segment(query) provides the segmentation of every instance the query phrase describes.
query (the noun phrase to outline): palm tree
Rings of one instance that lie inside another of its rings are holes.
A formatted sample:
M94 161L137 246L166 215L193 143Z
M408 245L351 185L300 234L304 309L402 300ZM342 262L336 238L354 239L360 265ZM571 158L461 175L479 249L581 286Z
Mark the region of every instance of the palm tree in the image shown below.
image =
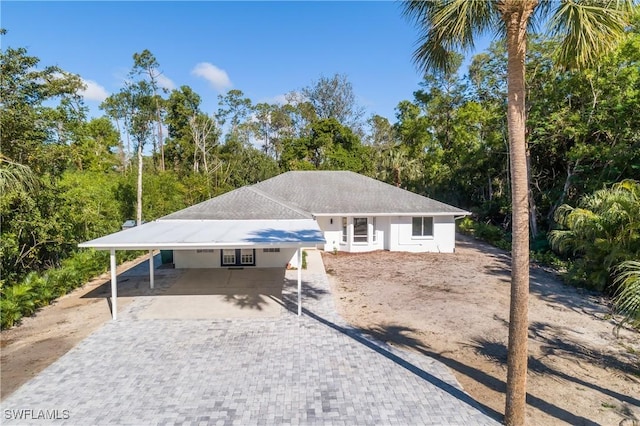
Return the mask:
M581 198L577 208L562 204L555 213L555 220L563 229L554 230L549 235L549 240L553 248L562 253L572 253L579 258L573 263L579 277L583 277L599 290L607 290L620 263L637 257L640 252L640 181L625 180Z
M505 420L508 425L525 424L528 316L529 270L528 179L527 175L525 125L526 118L525 99L525 63L528 27L541 15L550 14L548 22L550 33L561 38L558 56L561 65L581 67L591 64L599 55L613 47L623 32L634 7L633 0L565 0L557 2L532 0L404 0L404 14L413 20L420 30L419 45L414 54L414 60L423 71L448 71L456 51L463 52L473 49L475 36L491 31L500 34L506 44L508 58L507 67L507 117L510 152L512 211L512 269Z
M13 191L31 191L37 186L38 182L37 178L31 169L27 166L18 163L11 160L2 154L0 154L0 194L4 194Z
M629 322L636 327L640 327L640 261L629 260L621 263L616 268L617 275L615 281L618 287L613 301L618 312L624 315Z
M404 179L416 179L421 175L420 164L418 160L410 157L406 149L399 145L395 145L379 152L380 158L380 174L384 180L392 180L396 187L401 187Z

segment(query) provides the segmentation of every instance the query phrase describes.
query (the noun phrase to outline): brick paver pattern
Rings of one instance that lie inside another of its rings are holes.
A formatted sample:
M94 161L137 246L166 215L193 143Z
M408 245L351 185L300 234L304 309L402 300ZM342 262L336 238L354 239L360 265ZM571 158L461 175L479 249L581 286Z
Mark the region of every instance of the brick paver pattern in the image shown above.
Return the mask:
M145 425L157 424L226 425L495 425L500 424L484 414L477 403L463 391L450 371L434 359L383 344L347 325L336 312L326 275L317 270L303 273L303 317L296 316L296 271L288 271L283 298L287 309L279 318L230 320L143 320L136 317L151 301L151 297L139 297L120 312L118 320L107 323L1 403L2 424ZM40 419L36 416L58 416L52 420Z

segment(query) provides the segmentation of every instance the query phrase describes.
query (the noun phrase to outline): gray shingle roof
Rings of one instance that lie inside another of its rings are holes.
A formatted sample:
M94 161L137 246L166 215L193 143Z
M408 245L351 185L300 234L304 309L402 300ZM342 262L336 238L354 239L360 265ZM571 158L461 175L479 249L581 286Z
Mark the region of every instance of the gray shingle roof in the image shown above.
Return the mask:
M290 171L254 185L243 187L163 217L162 220L180 219L215 220L308 219L313 215L332 214L380 214L384 215L397 214L467 214L463 210L356 173L347 171Z
M290 171L254 185L253 187L282 201L295 208L315 214L360 214L364 213L389 214L467 214L468 212L452 206L350 171Z
M161 220L182 219L209 220L250 220L273 219L305 219L312 218L310 214L298 210L294 207L286 205L261 191L250 186L245 186L168 215L161 218Z

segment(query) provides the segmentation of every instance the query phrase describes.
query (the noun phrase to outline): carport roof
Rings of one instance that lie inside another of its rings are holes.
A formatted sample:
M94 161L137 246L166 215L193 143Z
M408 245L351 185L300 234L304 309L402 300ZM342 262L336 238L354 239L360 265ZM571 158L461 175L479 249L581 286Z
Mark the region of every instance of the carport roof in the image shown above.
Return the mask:
M161 219L79 244L79 247L89 247L99 249L135 250L140 249L194 249L233 248L298 247L326 243L315 219L278 220L202 220L196 219L182 220L178 219L166 220Z

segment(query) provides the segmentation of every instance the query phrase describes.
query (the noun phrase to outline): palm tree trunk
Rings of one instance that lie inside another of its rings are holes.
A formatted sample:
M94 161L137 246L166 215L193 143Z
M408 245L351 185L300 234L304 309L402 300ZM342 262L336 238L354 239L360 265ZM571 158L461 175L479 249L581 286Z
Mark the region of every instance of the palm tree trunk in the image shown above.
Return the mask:
M526 143L525 122L526 118L525 101L525 66L527 23L531 14L537 5L537 0L504 0L498 3L498 7L506 24L506 34L508 61L507 65L508 127L510 152L512 207L512 270L509 324L507 385L506 394L505 421L506 425L524 425L526 417L526 383L528 351L527 347L528 333L529 256L529 244L528 179L526 153Z
M138 160L138 165L137 188L137 206L136 225L138 226L142 224L142 180L143 166L142 147L142 143L138 142L138 150L137 154Z

